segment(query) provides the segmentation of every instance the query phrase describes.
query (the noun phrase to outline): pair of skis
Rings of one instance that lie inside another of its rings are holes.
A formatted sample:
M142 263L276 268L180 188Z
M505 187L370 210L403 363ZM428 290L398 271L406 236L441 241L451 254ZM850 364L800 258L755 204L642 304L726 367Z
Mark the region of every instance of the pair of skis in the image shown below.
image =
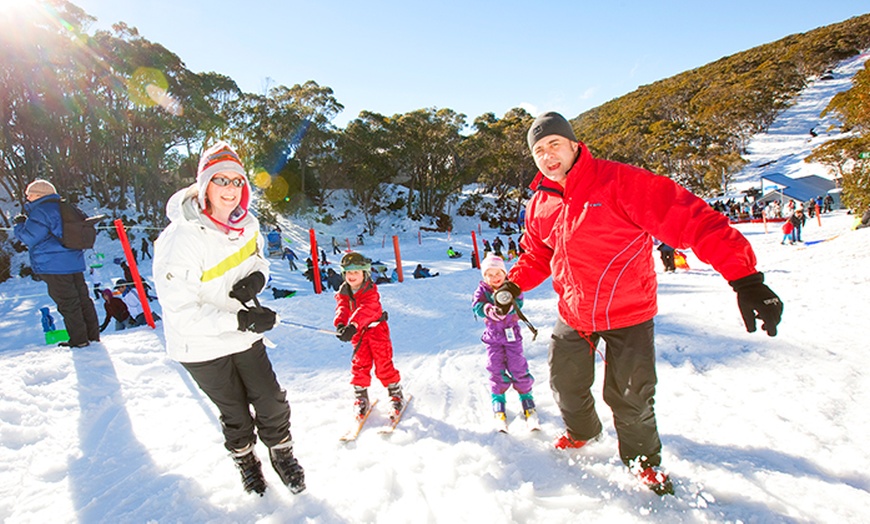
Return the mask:
M523 414L527 430L531 432L541 431L541 427L536 410L531 410L527 413ZM508 426L508 421L506 417L496 415L494 418L494 424L497 431L505 434L509 433Z
M379 399L375 399L370 405L368 409L363 416L356 420L357 424L341 437L339 441L346 442L355 441L365 425L370 415L377 404ZM409 394L407 394L401 411L389 420L388 423L378 429L378 434L390 434L395 431L413 397Z

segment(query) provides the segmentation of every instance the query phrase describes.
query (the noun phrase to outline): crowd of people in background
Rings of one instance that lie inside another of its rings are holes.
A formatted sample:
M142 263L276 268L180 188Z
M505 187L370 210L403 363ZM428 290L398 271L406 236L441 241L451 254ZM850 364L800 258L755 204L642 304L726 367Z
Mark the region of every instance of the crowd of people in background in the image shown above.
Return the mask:
M810 218L814 218L818 208L820 214L833 211L835 201L831 194L823 196L819 195L802 203L789 198L778 200L765 201L758 199L751 200L748 195L736 200L732 198L724 201L718 200L710 204L714 209L727 216L733 221L748 219L789 219L798 208L803 208Z

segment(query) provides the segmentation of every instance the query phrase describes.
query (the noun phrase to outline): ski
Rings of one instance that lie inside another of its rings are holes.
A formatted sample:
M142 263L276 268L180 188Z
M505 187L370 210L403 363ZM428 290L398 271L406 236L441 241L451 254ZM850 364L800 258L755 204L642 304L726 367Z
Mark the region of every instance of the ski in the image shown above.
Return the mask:
M493 427L497 432L504 433L508 433L508 423L504 412L500 412L495 414L494 413L493 423Z
M378 399L375 399L369 406L368 410L365 413L360 419L356 419L357 425L353 427L345 434L340 439L340 441L345 442L355 441L373 410L378 403Z
M531 409L524 413L527 428L529 432L533 432L541 430L539 419L537 413L535 409Z
M398 424L401 420L405 412L413 397L409 393L405 397L405 401L402 410L398 414L393 417L391 417L389 422L377 431L381 434L391 434L395 429Z

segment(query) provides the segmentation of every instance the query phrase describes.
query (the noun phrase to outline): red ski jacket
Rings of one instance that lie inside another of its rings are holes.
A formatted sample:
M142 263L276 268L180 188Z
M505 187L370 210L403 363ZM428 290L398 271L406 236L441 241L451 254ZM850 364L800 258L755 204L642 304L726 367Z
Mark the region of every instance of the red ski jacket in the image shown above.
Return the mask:
M347 283L343 283L335 295L336 303L334 326L354 324L357 328L357 333L351 341L356 348L362 335L369 328L375 328L382 325L381 330L386 329L386 324L377 286L368 278L356 292L351 291L350 287Z
M678 249L690 248L700 260L710 265L730 281L755 273L756 257L747 239L730 225L727 218L700 199L668 178L634 166L594 158L581 141L579 157L568 173L565 189L538 173L531 186L535 193L527 206L526 229L521 242L524 252L510 271L508 278L526 292L551 277L559 299L558 307L561 318L576 330L587 333L633 326L653 318L657 312L656 296L657 286L652 253L652 236Z

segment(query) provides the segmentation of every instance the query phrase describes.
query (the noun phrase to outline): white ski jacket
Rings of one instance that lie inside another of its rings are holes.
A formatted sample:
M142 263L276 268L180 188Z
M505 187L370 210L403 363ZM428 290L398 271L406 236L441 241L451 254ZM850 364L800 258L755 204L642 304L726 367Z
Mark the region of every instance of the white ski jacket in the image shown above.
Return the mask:
M153 276L163 314L163 324L168 355L178 362L204 362L247 350L256 341L264 338L262 334L238 331L237 312L244 306L228 295L234 283L256 271L261 271L268 281L269 265L262 253L264 244L257 219L249 213L228 234L202 213L197 200L198 190L195 184L175 193L167 204L167 215L172 223L160 234L154 245Z

